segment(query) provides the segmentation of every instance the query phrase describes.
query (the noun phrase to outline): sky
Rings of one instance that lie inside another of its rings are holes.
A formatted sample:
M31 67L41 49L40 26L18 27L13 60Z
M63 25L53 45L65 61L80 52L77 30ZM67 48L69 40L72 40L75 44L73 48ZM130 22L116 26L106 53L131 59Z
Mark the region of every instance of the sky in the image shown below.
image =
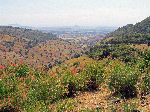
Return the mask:
M27 26L42 27L63 26L72 26L76 25L83 26L115 26L113 27L123 26L127 24L134 24L144 19L149 16L150 16L150 0L0 0L0 25L18 24Z

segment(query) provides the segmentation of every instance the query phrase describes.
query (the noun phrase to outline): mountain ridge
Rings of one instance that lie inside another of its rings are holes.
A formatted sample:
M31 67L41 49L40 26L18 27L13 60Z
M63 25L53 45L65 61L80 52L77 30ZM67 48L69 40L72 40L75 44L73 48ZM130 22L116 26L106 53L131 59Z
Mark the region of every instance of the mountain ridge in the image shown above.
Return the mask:
M149 35L150 31L150 16L140 22L136 23L135 25L131 24L126 24L128 25L119 28L113 32L109 33L108 36L123 36L128 34L137 33L147 34L148 33Z
M109 37L114 37L105 43L114 44L123 44L121 43L130 44L148 44L149 46L150 42L150 17L148 17L142 21L135 24L136 25L130 24L129 24L120 28L119 28L113 32L110 33L106 36Z

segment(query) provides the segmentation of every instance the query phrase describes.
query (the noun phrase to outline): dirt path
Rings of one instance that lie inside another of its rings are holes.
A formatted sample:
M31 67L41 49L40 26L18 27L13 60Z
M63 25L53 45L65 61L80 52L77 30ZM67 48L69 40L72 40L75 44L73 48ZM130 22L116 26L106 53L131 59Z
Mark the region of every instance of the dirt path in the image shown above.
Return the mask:
M110 94L110 90L109 92L106 86L104 89L104 87L99 90L101 91L91 92L86 92L82 93L75 98L76 101L78 101L77 110L88 108L89 109L94 109L99 108L103 110L107 109L108 108L108 104L107 99Z

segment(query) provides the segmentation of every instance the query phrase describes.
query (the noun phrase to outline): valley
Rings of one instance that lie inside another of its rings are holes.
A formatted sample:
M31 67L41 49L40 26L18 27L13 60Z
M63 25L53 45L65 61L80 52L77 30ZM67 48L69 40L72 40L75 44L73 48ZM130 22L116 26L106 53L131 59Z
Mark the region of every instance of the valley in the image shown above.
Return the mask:
M150 16L144 20L134 25L128 25L117 29L113 28L102 28L101 30L80 28L79 27L54 29L55 28L42 28L37 30L8 26L0 26L0 112L149 112L150 108L150 30Z

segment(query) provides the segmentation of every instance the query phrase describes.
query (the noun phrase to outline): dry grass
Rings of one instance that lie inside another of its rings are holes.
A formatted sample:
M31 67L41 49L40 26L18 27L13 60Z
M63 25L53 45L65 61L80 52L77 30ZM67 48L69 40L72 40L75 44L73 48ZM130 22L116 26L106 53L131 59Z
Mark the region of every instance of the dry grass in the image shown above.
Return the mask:
M137 44L133 44L135 45L131 45L131 47L138 49L142 51L144 51L148 49L150 49L150 46L146 45L148 44L139 44L141 45Z

